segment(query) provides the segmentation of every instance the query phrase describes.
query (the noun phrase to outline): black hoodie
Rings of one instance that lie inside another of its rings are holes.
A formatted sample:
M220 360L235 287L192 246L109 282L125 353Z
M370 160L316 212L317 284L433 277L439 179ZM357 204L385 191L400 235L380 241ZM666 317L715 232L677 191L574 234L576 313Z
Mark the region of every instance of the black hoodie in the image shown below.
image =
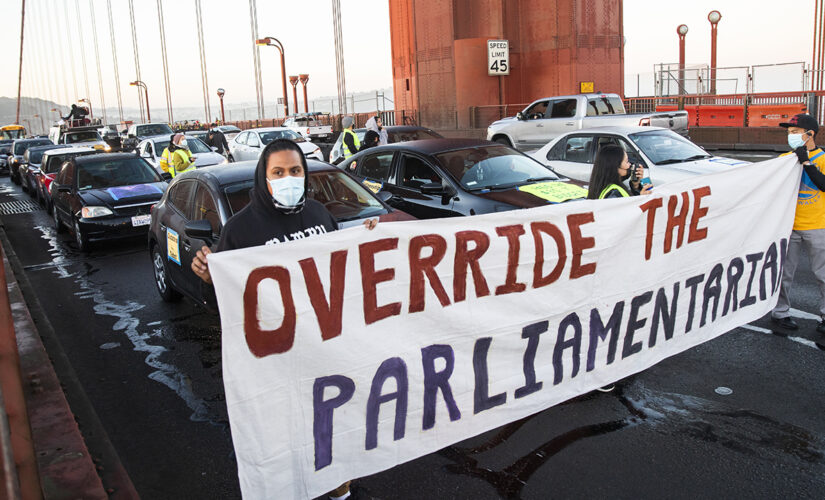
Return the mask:
M250 192L250 203L244 208L228 220L222 231L219 243L215 251L221 251L273 244L310 237L336 230L337 224L334 218L319 202L305 198L308 191L308 172L305 172L304 183L304 197L299 204L304 205L299 209L287 210L277 207L270 193L265 173L266 165L262 155L255 172L254 186Z

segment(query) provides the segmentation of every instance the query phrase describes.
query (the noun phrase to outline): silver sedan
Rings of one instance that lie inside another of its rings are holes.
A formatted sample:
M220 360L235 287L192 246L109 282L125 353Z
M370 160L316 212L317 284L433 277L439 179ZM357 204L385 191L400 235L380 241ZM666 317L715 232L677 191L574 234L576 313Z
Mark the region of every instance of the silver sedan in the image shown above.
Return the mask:
M266 128L258 128L245 130L239 133L233 140L229 141L230 158L234 161L257 160L266 145L276 139L290 139L297 143L303 152L305 157L323 161L323 157L319 146L307 141L297 133L290 129L283 127L268 127Z

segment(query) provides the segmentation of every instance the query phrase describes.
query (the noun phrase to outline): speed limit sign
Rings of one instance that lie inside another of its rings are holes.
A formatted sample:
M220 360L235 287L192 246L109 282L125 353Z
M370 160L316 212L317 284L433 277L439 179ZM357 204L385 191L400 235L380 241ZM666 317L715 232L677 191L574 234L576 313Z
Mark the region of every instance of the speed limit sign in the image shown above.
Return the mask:
M488 75L490 76L509 75L510 70L509 51L509 40L487 40L488 56Z

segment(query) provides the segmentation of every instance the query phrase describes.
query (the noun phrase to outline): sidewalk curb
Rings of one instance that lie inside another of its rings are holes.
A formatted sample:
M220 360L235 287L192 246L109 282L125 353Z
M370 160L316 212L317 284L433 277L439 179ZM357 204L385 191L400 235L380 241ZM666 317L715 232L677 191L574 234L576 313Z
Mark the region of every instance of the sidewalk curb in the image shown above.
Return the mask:
M138 495L90 401L84 391L17 257L6 234L4 225L0 221L0 243L3 247L9 292L20 354L21 371L44 497L48 499L88 498L138 499Z

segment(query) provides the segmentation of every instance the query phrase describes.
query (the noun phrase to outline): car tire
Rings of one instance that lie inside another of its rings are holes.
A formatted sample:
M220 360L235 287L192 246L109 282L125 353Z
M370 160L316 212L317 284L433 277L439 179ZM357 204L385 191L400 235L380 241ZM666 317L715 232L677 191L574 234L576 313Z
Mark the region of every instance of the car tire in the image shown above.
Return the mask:
M58 213L55 207L53 207L52 214L56 233L60 234L64 232L65 230L63 226L61 221L60 221Z
M509 139L505 136L498 136L493 139L493 143L494 142L510 147L514 147L513 146Z
M151 256L156 289L164 302L175 302L180 300L182 296L181 293L174 289L168 279L168 274L166 268L166 262L157 244L153 244L151 250Z
M86 252L90 250L90 243L87 238L83 233L79 225L79 223L75 218L73 230L74 234L75 242L78 248L82 252Z

